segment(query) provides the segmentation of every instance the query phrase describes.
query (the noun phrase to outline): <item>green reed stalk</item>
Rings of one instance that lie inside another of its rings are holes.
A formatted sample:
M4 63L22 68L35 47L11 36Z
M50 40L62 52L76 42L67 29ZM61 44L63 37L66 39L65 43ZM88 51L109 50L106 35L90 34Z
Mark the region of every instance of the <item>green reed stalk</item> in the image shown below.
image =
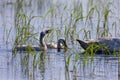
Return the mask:
M12 27L8 30L6 30L6 44L8 44L8 40L11 32L12 31Z
M116 22L113 22L112 25L112 29L115 30L115 35L114 33L115 37L117 35L116 31L117 33L117 29Z
M104 17L104 23L103 24L104 32L103 36L108 36L109 28L107 25L108 18L110 10L106 9L105 8Z
M96 29L97 33L96 31L97 35L96 37L99 38L100 36L100 12L96 7L96 11L98 15L97 21L98 19L97 24L97 31Z
M69 70L69 66L72 54L68 56L68 59L66 56L66 51L64 54L65 66L65 76L66 80L70 80Z

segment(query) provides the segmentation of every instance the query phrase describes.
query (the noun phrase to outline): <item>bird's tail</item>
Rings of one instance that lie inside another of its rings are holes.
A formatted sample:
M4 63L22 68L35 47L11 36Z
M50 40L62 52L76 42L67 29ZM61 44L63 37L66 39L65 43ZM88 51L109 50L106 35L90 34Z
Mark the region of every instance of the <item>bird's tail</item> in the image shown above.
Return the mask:
M75 40L78 41L83 49L86 49L88 47L88 43L87 43L84 41L77 39Z

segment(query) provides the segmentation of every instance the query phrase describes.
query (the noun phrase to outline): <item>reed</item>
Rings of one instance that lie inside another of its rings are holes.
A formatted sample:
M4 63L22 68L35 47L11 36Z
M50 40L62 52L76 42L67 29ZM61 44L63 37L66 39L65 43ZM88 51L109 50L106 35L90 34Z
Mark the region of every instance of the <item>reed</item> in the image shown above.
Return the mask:
M18 26L16 28L16 34L14 46L15 48L17 45L21 45L30 43L29 40L33 38L33 39L38 41L35 42L39 42L38 39L37 40L36 36L38 33L39 32L34 33L33 30L34 32L34 27L30 25L31 20L36 17L33 16L32 18L28 19L27 20L27 16L24 14L20 14L19 17L20 21L18 22ZM21 22L22 22L22 23L21 24Z
M6 29L5 33L6 31L6 46L8 44L9 38L12 30L12 26L9 30Z
M83 36L83 39L87 39L105 37L109 36L110 34L109 20L111 11L110 8L111 3L109 2L105 2L104 5L105 5L103 9L100 5L99 7L99 1L97 0L96 1L92 0L88 0L88 3L86 15L84 15L84 6L82 2L78 1L79 2L74 1L73 9L69 10L68 6L66 4L63 9L62 8L63 12L62 14L59 10L59 6L52 4L50 9L48 10L44 16L34 16L28 15L25 13L24 12L24 1L22 0L17 0L16 9L15 21L16 35L14 46L14 47L19 44L21 45L30 43L31 38L34 39L39 45L39 41L36 37L36 36L38 33L39 32L34 32L34 26L31 25L31 21L35 18L39 18L43 20L48 19L50 16L51 22L50 21L51 26L50 27L52 30L51 34L47 35L48 41L52 42L55 37L57 37L57 39L61 38L65 38L65 39L70 45L74 45L74 40L80 36ZM77 52L77 51L72 54L66 56L66 54L64 54L65 64L66 71L68 74L67 76L69 77L69 67L72 62L70 61L74 58L73 68L74 67L76 69L78 61L79 61L82 55L84 55L83 63L84 68L88 60L94 61L94 57L99 49L101 48L103 49L107 49L102 45L97 45L93 44L87 48L84 52ZM38 55L37 56L36 52L31 52L32 47L29 47L27 54L27 58L26 56L23 60L25 64L28 64L29 56L32 55L33 59L33 66L35 67L42 64L43 66L44 67L45 59L45 54L43 57L43 52L40 52L39 54L39 58ZM116 21L114 21L112 25L114 32L115 30L115 35L117 35L117 30ZM8 38L9 38L9 34L11 31L11 29L6 33ZM60 24L53 22L55 21L60 21ZM97 19L98 20L94 20L94 17L94 16L98 15L97 16L95 19ZM106 53L110 53L110 52L106 50ZM117 54L115 50L113 54ZM57 20L58 17L61 20ZM103 29L102 33L101 30L101 29ZM70 42L71 40L72 42L72 43ZM41 69L43 69L44 72L44 68ZM67 78L68 80L70 79L68 78ZM102 5L101 2L100 4ZM80 24L82 23L83 25ZM60 6L62 6L61 4ZM48 37L49 35L49 39ZM64 17L65 16L67 17ZM96 23L93 23L94 22ZM55 24L57 25L54 25ZM92 25L89 25L90 24ZM55 27L56 26L58 27ZM93 31L94 30L96 31ZM83 34L80 34L81 33ZM93 35L94 34L96 35ZM72 49L71 50L72 52ZM74 56L76 57L73 57Z
M70 75L69 70L70 72L69 67L70 63L72 55L73 54L71 54L67 56L66 55L66 51L64 54L65 67L65 78L66 80L70 80Z

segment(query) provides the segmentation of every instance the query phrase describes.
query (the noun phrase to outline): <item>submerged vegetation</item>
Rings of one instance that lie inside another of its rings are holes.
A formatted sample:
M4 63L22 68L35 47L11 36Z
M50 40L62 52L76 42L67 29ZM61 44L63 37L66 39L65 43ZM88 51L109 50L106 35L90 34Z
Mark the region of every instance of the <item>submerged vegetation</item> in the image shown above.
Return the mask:
M120 25L120 21L119 17L114 16L114 11L112 11L111 6L113 6L111 0L86 0L84 4L81 0L70 0L70 4L60 4L59 0L57 0L56 4L52 3L52 0L51 2L48 6L47 10L43 11L44 10L45 2L44 0L36 0L37 2L33 5L35 6L36 5L39 12L41 11L41 13L38 13L34 11L34 7L33 9L28 11L27 9L31 9L32 3L35 0L26 1L28 0L16 0L15 5L15 20L14 18L15 24L14 26L15 30L15 37L13 45L13 48L17 46L17 45L30 44L39 44L39 41L38 36L40 31L47 29L52 29L52 32L48 35L47 36L47 41L50 42L57 42L58 39L63 38L64 38L68 45L72 47L75 45L77 49L78 50L79 43L78 45L75 41L77 39L84 39L82 40L94 39L104 37L119 37L119 35L117 35L119 31L119 27L116 25ZM97 46L93 45L89 46L84 52L80 51L81 52L76 51L72 48L69 49L68 52L64 53L64 58L66 74L66 80L72 80L68 77L70 77L69 72L70 72L69 65L73 64L73 73L75 73L77 69L78 63L81 57L84 53L84 60L83 62L85 65L88 60L94 61L94 57L97 50L97 49L102 47L104 49L103 45ZM44 73L44 67L46 59L46 53L42 52L31 51L31 47L26 53L23 58L22 60L23 62L23 66L28 67L29 67L29 61L31 57L32 59L32 63L33 67L42 66L41 68ZM12 28L11 27L9 31L6 30L7 40L7 42ZM16 52L12 55L16 55L19 53L17 52ZM46 4L49 3L49 0L46 0ZM87 3L87 7L83 5ZM120 54L118 53L117 54L118 57ZM39 4L38 6L35 4ZM78 80L76 79L75 79L73 80ZM120 63L120 58L119 61Z

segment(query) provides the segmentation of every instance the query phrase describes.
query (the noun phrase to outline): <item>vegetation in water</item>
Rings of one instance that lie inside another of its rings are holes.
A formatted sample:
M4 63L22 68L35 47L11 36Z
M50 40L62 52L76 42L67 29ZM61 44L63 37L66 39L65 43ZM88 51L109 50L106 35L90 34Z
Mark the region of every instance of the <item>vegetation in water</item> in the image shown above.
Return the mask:
M35 10L31 10L30 14L25 11L27 6L31 4L33 0L30 0L29 4L28 1L26 4L26 0L16 0L15 7L15 28L15 36L13 48L17 46L18 45L20 45L27 44L25 45L34 44L35 41L37 45L38 43L39 45L39 39L35 36L39 35L39 32L35 32L35 25L32 24L32 21L37 18L38 19L40 19L46 23L48 21L49 21L48 25L49 27L48 28L52 29L52 30L51 34L47 35L47 41L51 42L56 41L60 38L64 38L68 45L72 46L74 45L78 46L77 43L75 43L76 38L87 40L93 38L97 38L113 36L117 37L117 23L120 23L120 19L116 19L114 22L110 21L111 16L113 12L111 11L112 2L109 1L111 0L106 1L96 0L88 0L87 5L87 7L85 8L83 3L82 2L78 0L79 1L74 0L72 5L70 9L69 6L65 4L64 5L57 3L59 4L50 4L50 9L46 11L47 12L43 15L33 15L34 11ZM91 59L91 61L94 61L94 57L96 54L97 50L101 48L105 49L106 48L102 45L97 45L93 44L87 48L84 52L74 52L74 54L70 54L66 53L68 55L64 55L65 67L68 74L67 76L69 77L69 65L72 64L72 60L74 57L73 67L73 71L75 70L80 59L83 54L84 56L83 63L86 64L87 60ZM45 55L43 56L44 53L42 52L40 52L38 56L34 50L32 53L31 49L32 49L30 46L26 54L23 59L22 59L25 66L27 67L29 64L29 60L31 55L33 59L33 64L31 64L35 67L42 64L43 68L45 64L44 64L46 57L45 59ZM7 43L8 43L10 34L12 29L11 27L8 31L5 27L6 37L7 37L6 42ZM42 8L42 4L45 1L41 0L38 2L40 10ZM39 26L39 28L46 28L45 24ZM119 55L120 54L115 51L112 53L116 54L117 53L119 57ZM113 35L111 31L111 27L114 33ZM19 54L16 51L15 55ZM42 56L44 57L44 58L41 59L41 55ZM106 50L108 54L110 52ZM71 51L74 49L70 49ZM44 72L44 68L41 69L43 69L42 72L43 70ZM66 79L70 80L69 78ZM86 10L86 11L83 10L87 9Z

